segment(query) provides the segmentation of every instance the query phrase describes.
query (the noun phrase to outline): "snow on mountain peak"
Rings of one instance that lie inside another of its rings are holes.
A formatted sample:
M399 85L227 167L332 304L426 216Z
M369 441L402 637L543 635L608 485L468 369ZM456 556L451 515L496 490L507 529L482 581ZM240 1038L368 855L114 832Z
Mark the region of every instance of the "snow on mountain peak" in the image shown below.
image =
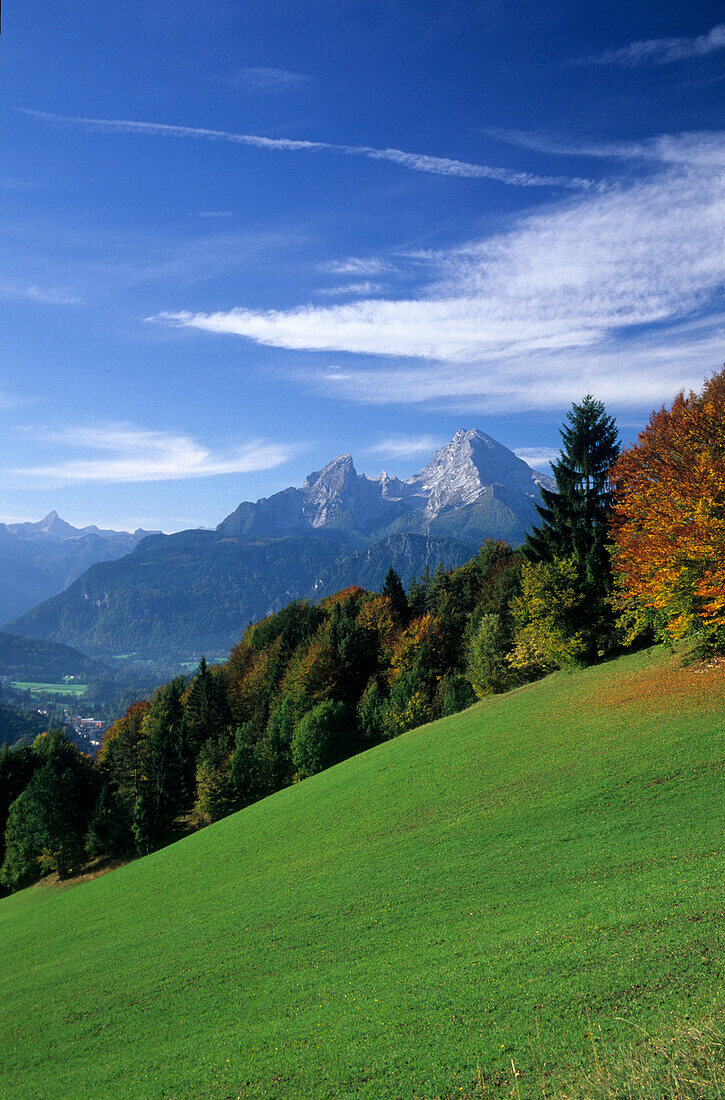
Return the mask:
M532 495L537 492L532 470L510 450L478 429L460 429L448 444L438 450L418 474L405 482L426 499L425 512L431 518L448 509L464 507L476 501L493 495L493 486L498 485Z
M309 473L301 488L291 488L254 504L243 504L219 528L233 532L237 529L276 533L297 528L332 528L348 531L369 532L391 523L430 521L443 512L464 508L479 501L483 506L497 499L507 507L528 512L539 497L539 484L549 480L534 471L510 450L480 430L460 429L449 442L435 453L419 473L405 480L384 471L376 479L357 473L351 455L342 454L320 469ZM418 520L411 520L411 513L417 513Z

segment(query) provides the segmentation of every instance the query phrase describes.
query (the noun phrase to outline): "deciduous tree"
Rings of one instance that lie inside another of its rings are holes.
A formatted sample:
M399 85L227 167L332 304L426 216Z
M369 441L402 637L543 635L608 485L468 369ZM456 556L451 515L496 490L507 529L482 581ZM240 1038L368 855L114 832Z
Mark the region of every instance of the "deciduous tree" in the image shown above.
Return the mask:
M620 609L632 630L648 622L657 630L675 638L694 632L708 647L725 647L725 369L706 382L702 394L680 394L669 408L654 412L637 442L620 456L612 474L615 502L613 533L616 548L615 561Z

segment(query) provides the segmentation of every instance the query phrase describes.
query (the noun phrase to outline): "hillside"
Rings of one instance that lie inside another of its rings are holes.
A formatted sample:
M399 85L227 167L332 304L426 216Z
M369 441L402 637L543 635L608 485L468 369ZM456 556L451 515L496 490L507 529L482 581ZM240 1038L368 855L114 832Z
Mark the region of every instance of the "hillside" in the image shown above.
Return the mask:
M374 479L357 473L350 455L342 455L308 476L301 488L292 487L256 502L243 502L212 531L193 530L148 538L122 560L93 566L66 590L12 621L7 628L21 635L62 642L103 657L129 651L179 660L230 648L250 620L261 618L296 598L318 598L354 583L378 590L392 563L406 585L426 568L449 567L465 563L487 538L501 539L518 546L534 519L541 486L554 484L482 431L459 431L415 476L403 480L385 473Z
M46 729L48 724L48 720L36 712L23 710L5 702L0 702L0 745L13 745L20 741L32 742L35 737Z
M109 675L109 668L68 646L52 642L39 641L0 631L0 675L10 680L19 680L58 683L66 676L72 676L78 680L102 678Z
M511 1059L520 1073L517 1096L540 1096L544 1059L548 1063L546 1095L552 1096L562 1067L591 1059L590 1027L597 1044L622 1041L722 1011L723 901L722 707L725 702L725 669L684 669L660 651L648 651L575 674L561 673L385 743L108 876L72 889L32 888L0 902L5 963L0 978L3 1013L0 1064L6 1097L325 1097L433 1097L512 1095Z

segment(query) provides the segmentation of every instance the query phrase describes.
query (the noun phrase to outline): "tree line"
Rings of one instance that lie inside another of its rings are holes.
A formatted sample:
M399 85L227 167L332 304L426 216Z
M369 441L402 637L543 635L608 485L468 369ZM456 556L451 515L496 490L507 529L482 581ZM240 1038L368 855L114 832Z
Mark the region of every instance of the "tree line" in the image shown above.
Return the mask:
M562 430L561 456L553 466L557 491L543 489L539 523L520 550L489 540L466 565L416 577L406 591L392 567L379 593L352 586L315 604L300 599L249 627L224 664L210 667L203 657L193 678L177 677L131 707L108 729L96 762L87 759L57 731L0 753L0 836L5 835L1 880L14 890L53 870L62 876L90 858L149 852L184 830L200 827L365 749L422 724L458 712L488 694L504 691L556 669L591 663L627 644L691 634L703 649L725 646L725 371L708 382L702 395L680 395L671 408L654 414L637 442L621 454L616 424L602 403L589 396L572 406Z

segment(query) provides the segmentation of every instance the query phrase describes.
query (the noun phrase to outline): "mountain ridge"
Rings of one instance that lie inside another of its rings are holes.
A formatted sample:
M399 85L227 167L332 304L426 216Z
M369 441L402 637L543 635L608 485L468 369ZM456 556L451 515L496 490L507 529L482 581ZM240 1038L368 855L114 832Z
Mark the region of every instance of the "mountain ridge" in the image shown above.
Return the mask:
M64 643L99 656L131 651L178 653L184 657L233 645L249 621L261 618L296 598L318 599L354 582L378 590L392 564L406 585L425 568L458 566L471 558L485 538L503 539L513 545L521 543L529 526L536 521L540 484L554 484L484 432L462 429L415 474L404 480L384 472L376 479L357 472L350 454L340 454L323 468L311 472L300 487L290 487L256 502L244 501L212 531L193 530L143 538L131 553L113 562L96 563L64 591L12 621L7 628L16 634Z
M510 450L478 429L460 429L449 443L439 449L419 472L403 480L384 471L376 479L357 473L351 455L343 452L325 466L309 474L300 488L289 487L269 497L243 502L216 527L217 532L237 535L280 534L286 531L323 528L343 532L386 535L391 524L400 530L400 519L407 518L410 533L418 533L448 511L497 500L509 507L513 513L522 512L528 521L536 515L532 505L539 495L539 487L554 488L554 480L530 467Z
M0 525L7 532L20 538L47 537L50 541L62 542L80 538L90 535L109 540L120 539L139 539L151 534L160 534L160 531L138 528L133 532L111 529L102 529L93 523L78 529L60 517L56 510L52 510L38 522L20 522Z

